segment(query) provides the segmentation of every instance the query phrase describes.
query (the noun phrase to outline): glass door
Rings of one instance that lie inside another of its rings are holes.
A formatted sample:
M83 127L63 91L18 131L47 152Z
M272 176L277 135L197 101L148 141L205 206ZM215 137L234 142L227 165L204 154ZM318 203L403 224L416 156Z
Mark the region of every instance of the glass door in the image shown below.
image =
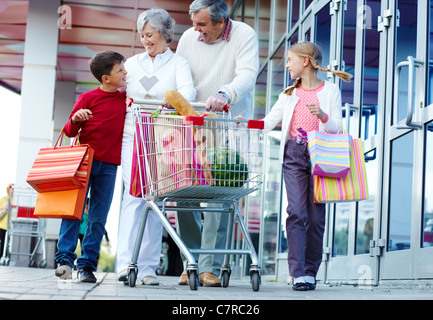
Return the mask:
M383 140L383 129L380 125L383 121L384 107L382 89L378 78L386 73L385 57L381 52L381 35L378 31L378 18L381 14L381 0L346 1L344 8L337 20L340 21L341 31L337 29L337 34L341 34L341 39L335 36L335 60L331 65L344 70L352 74L353 78L351 82L340 81L343 107L343 127L355 138L360 137L363 141L366 165L369 194L369 199L358 202L344 203L339 203L329 206L329 231L327 239L328 244L325 248L327 259L326 281L346 281L360 285L373 285L377 279L377 271L378 261L374 254L373 242L374 234L378 229L379 216L381 201L380 191L382 182L379 178L381 174L381 163L382 146L379 142Z
M428 176L432 171L428 150L432 140L430 133L432 117L430 102L430 41L432 31L431 22L431 1L390 0L388 6L382 13L383 28L388 28L387 55L386 109L390 111L386 113L385 123L384 156L384 175L382 213L382 223L377 246L380 250L380 279L412 279L421 276L432 277L433 273L431 266L433 262L429 229L431 221L431 196L427 191L429 184Z

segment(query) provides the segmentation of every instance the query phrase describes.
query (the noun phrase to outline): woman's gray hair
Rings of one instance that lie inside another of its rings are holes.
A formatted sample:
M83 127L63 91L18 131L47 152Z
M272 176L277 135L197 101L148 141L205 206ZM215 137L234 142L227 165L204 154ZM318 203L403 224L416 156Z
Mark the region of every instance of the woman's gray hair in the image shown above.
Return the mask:
M161 35L166 41L168 44L172 41L174 33L174 26L175 22L173 18L170 16L166 10L157 8L152 8L141 13L137 20L137 30L140 34L147 22L153 28L158 31Z
M190 6L189 10L189 14L195 13L202 9L208 9L209 11L211 20L215 24L219 22L222 17L226 23L229 16L228 12L228 8L224 0L195 0Z

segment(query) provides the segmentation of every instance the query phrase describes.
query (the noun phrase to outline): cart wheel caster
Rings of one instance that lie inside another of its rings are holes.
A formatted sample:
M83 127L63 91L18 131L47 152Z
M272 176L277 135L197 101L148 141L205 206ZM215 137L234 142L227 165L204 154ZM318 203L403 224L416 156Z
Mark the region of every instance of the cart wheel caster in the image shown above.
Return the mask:
M47 264L46 260L42 260L41 262L40 260L39 267L42 268L46 268Z
M134 287L136 283L137 275L137 271L133 268L129 270L128 277L128 282L130 287Z
M193 270L191 271L189 271L188 278L189 280L190 290L197 290L198 286L199 280L197 273L197 271Z
M224 272L223 270L221 277L222 287L227 288L229 284L230 275L229 271L225 270Z
M256 272L252 272L251 277L251 282L253 291L255 292L259 291L260 281L260 277L259 272L255 271Z

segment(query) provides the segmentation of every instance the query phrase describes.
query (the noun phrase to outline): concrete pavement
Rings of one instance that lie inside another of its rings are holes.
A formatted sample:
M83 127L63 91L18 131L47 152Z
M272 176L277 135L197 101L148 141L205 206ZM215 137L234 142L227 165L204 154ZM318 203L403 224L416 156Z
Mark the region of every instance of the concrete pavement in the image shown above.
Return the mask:
M304 300L310 301L323 300L433 300L432 283L427 283L408 286L391 285L362 288L350 285L328 285L319 283L315 291L301 292L293 291L290 286L283 282L267 281L263 279L258 292L253 292L251 285L248 278L236 279L230 279L229 288L218 288L200 287L195 291L190 290L189 286L177 286L177 277L159 276L160 286L145 286L138 283L132 288L118 281L115 273L95 273L98 280L95 284L77 282L75 271L72 280L61 280L55 276L53 269L45 269L5 266L0 266L0 300L137 300L194 301L224 300L233 303L238 303L245 300L249 301Z

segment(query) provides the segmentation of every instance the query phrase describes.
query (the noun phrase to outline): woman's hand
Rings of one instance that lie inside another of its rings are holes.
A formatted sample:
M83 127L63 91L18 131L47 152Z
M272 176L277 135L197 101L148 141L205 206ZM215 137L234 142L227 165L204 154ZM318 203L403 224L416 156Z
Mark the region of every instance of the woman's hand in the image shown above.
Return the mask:
M162 103L162 107L164 107L170 109L174 109L174 107L169 103L168 102L165 98L163 98Z
M74 125L78 124L78 122L86 121L93 117L93 115L90 109L80 109L73 115L71 119L71 123Z

